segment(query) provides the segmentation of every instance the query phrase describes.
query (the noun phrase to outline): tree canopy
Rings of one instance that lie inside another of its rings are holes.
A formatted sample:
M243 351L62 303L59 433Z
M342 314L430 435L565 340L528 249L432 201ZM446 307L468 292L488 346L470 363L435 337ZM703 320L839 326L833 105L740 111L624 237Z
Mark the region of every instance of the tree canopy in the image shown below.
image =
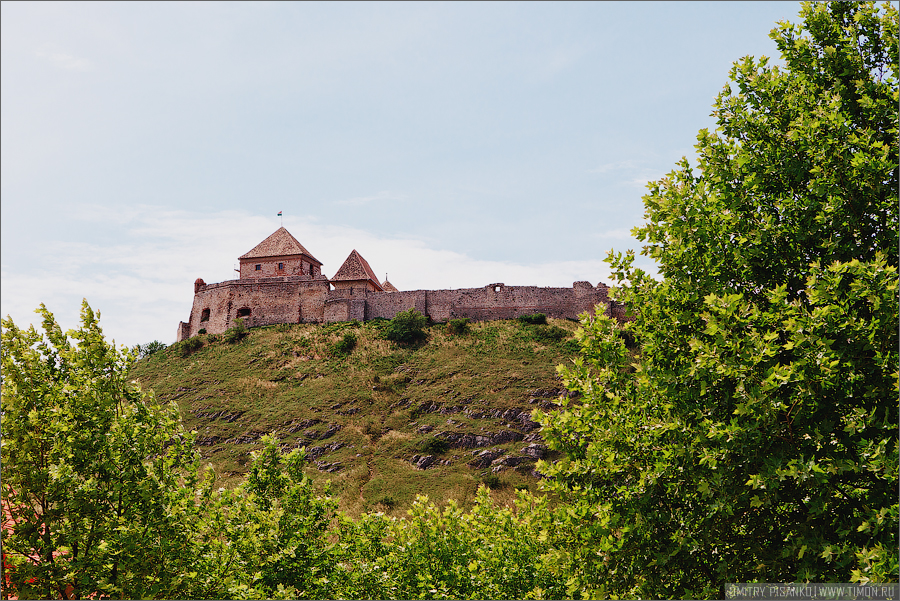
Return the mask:
M197 480L197 461L191 438L180 429L177 408L156 403L127 378L133 355L106 342L96 315L85 302L81 311L81 327L64 334L51 313L42 305L44 336L32 328L23 332L8 318L2 320L3 413L2 418L3 511L11 518L12 529L3 531L4 575L21 597L76 598L96 593L121 597L164 596L178 590L192 558L187 550L191 536L185 520L197 512L193 490Z
M640 349L630 354L613 323L599 314L583 323L581 361L561 371L569 387L583 392L583 400L545 417L544 437L567 459L543 468L575 506L564 541L572 551L567 557L585 590L626 595L674 597L720 596L725 582L858 581L897 579L898 479L898 278L898 46L896 6L838 2L802 5L802 26L780 23L772 32L785 67L747 57L734 64L730 82L715 101L716 131L700 131L696 169L685 159L645 195L646 224L633 231L659 266L660 280L633 266L633 254L610 254L619 299L629 307L634 319L627 327Z

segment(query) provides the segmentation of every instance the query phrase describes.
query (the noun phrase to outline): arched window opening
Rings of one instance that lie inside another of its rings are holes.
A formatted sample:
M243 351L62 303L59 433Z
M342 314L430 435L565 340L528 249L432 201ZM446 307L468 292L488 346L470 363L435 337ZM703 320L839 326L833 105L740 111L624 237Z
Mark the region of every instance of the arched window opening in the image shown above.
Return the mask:
M209 321L210 317L210 308L206 308L202 310L200 320L202 322Z
M239 309L237 313L237 317L241 318L248 317L251 315L251 309L247 307L246 307Z

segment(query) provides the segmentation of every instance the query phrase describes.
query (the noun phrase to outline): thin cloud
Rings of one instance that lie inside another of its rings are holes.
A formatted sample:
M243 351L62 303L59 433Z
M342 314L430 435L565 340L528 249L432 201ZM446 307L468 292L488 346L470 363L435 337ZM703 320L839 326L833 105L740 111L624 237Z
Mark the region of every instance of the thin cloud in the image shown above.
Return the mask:
M37 54L38 58L45 60L59 68L72 71L87 71L92 68L92 64L89 60L63 53L57 53L38 51Z

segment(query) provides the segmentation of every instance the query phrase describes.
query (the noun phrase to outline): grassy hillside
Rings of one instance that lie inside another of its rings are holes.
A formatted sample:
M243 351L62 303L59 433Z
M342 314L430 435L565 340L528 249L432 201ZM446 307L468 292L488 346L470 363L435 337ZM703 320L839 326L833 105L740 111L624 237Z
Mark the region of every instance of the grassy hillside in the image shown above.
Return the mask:
M547 325L529 325L514 320L471 324L468 333L452 335L444 325L431 326L425 344L403 347L378 337L386 322L283 325L252 329L244 340L231 344L215 336L199 336L204 346L191 353L173 346L135 364L132 375L164 401L177 400L187 429L197 431L200 450L226 486L241 480L261 436L274 431L286 447L306 446L309 454L309 474L323 485L330 479L332 492L349 514L375 510L401 514L420 493L437 500L455 499L468 506L480 482L489 483L498 499L512 498L516 487L538 488L534 461L545 453L537 424L529 419L532 409L552 407L552 401L563 391L554 367L573 358L577 347L571 337L578 323L550 319ZM339 342L355 337L357 345L348 352Z

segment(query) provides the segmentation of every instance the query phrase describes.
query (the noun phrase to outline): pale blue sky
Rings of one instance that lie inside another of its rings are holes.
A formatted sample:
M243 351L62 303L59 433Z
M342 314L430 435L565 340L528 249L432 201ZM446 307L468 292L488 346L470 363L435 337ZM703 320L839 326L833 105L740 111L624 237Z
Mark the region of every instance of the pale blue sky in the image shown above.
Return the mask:
M798 22L798 2L603 3L49 3L5 2L0 5L2 256L2 313L27 324L37 303L45 302L67 328L74 326L81 297L103 313L106 334L125 344L174 339L177 322L188 317L195 277L211 282L231 278L236 258L278 227L277 211L285 211L284 224L333 274L354 247L401 289L471 287L491 283L569 286L574 280L602 281L610 274L602 260L609 249L640 249L628 232L642 221L644 184L670 171L681 156L692 157L697 130L715 125L709 113L734 61L745 55L777 55L768 34L778 19Z

